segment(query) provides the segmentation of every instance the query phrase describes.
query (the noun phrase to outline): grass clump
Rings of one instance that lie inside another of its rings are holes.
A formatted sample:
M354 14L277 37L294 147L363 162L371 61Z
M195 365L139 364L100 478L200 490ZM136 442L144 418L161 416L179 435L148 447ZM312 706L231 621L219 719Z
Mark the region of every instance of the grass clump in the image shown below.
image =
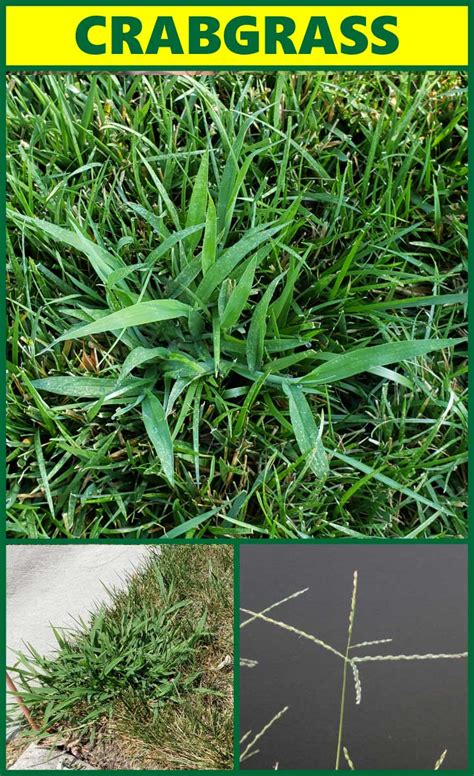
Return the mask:
M79 630L69 633L54 629L58 644L57 653L47 657L40 655L30 645L14 668L22 685L21 694L40 728L36 736L64 744L66 750L76 751L79 746L83 758L98 768L225 769L232 767L233 732L232 672L220 667L224 658L232 655L233 631L233 552L230 546L200 545L196 546L164 546L159 553L152 551L146 566L131 577L126 591L113 593L111 603L97 610L89 624L81 623Z
M214 77L55 75L10 78L8 94L8 158L10 322L9 467L9 535L16 537L205 536L256 537L458 537L466 534L466 152L466 86L463 74L224 74Z

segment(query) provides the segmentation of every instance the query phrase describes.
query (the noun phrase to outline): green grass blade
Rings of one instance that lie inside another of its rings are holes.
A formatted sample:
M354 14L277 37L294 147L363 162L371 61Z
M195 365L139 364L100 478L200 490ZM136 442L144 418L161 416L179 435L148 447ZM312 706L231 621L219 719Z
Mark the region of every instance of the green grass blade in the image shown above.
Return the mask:
M309 456L308 461L311 470L319 480L325 479L329 471L329 462L321 438L320 431L317 427L309 404L302 390L299 386L284 384L283 389L289 400L290 419L297 444L302 454Z
M92 77L87 98L85 104L84 109L81 120L81 126L83 130L87 130L89 127L93 118L94 107L94 103L96 98L97 86L97 82L96 77ZM84 137L84 133L81 133L81 137Z
M158 217L157 215L146 208L133 202L127 202L127 207L138 215L142 219L151 226L154 232L162 238L168 232L164 227L162 217ZM177 233L183 231L179 229Z
M189 532L192 537L194 534L196 529L212 517L220 512L222 508L218 507L204 513L185 521L185 522L169 531L167 531L166 536L167 539L175 539Z
M310 386L336 382L366 371L372 368L416 358L429 353L451 347L464 341L464 337L454 339L426 340L414 340L403 342L395 342L364 348L359 348L341 355L337 355L316 368L298 381Z
M431 508L446 515L453 515L452 510L429 499L418 493L414 490L403 485L392 478L387 476L355 458L337 451L333 450L331 455L347 465L356 469L364 474L371 474L374 479L379 481L389 488L401 493L416 502L420 504Z
M77 229L74 231L60 227L41 219L24 216L18 213L11 214L13 219L24 223L35 231L46 234L57 241L67 245L85 254L89 260L91 265L101 280L106 281L111 272L124 268L122 260L87 238Z
M468 296L465 291L460 293L434 295L422 297L414 296L404 299L396 299L384 302L364 303L366 304L356 303L348 303L347 310L351 312L358 311L373 311L415 307L425 307L441 305L447 305L466 304L468 300Z
M217 240L217 218L215 205L210 195L209 194L203 243L202 256L202 272L204 276L207 273L216 260Z
M163 407L157 397L150 392L143 401L142 406L142 415L146 431L161 464L165 475L171 485L174 486L174 462L173 443Z
M35 450L44 491L48 505L53 521L55 521L56 517L49 481L43 454L39 430L35 434Z
M199 225L205 221L208 195L208 179L209 157L207 151L203 156L194 184L191 197L189 203L186 224L187 228ZM185 242L186 251L191 255L199 242L200 230L194 234L188 237Z
M236 287L231 294L225 307L220 324L222 329L231 329L238 321L243 311L251 293L254 279L257 262L257 258L254 258L247 266Z
M188 315L193 310L190 306L176 300L158 300L138 303L101 318L89 324L68 331L59 338L56 342L84 337L98 333L120 331L127 328L173 319Z
M142 380L133 380L120 386L119 387L115 379L108 378L79 376L77 377L59 377L44 378L31 381L35 389L49 392L69 397L92 398L103 398L113 395L111 394L127 393L131 390L141 391L148 383Z
M177 231L182 229L178 212L165 187L152 166L141 152L137 152L146 168L159 194L163 201Z
M197 225L193 225L182 230L177 231L168 236L163 242L146 257L145 262L146 266L151 267L160 259L168 253L174 246L180 242L184 243L192 237L199 239L199 234L203 227L204 223L198 223Z
M266 330L266 319L269 305L274 292L283 275L280 275L271 282L260 301L257 305L253 313L247 337L246 352L247 362L249 369L253 371L261 365L263 355Z
M160 347L150 348L139 346L132 350L126 358L122 366L119 378L119 382L126 378L132 370L151 360L159 358L169 358L169 351L165 348Z

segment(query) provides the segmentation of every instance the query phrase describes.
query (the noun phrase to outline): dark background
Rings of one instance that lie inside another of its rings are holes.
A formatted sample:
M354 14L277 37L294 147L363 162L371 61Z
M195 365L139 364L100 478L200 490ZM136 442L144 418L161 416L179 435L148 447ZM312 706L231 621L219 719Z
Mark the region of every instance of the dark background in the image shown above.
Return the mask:
M360 573L352 643L390 637L394 642L352 650L352 654L394 654L455 653L467 650L467 554L465 545L349 545L264 544L241 546L241 606L257 612L303 587L310 587L310 591L270 611L267 615L311 633L345 653L354 568ZM448 749L444 769L467 769L467 659L460 659L366 663L361 664L362 702L356 707L352 671L348 672L343 740L357 769L432 769L442 750ZM309 641L263 621L255 621L241 630L241 656L260 661L255 668L241 668L240 721L241 735L251 728L256 734L285 704L291 708L257 744L258 754L241 764L244 769L272 769L277 761L280 769L334 769L343 664L342 660ZM340 769L349 769L341 753Z

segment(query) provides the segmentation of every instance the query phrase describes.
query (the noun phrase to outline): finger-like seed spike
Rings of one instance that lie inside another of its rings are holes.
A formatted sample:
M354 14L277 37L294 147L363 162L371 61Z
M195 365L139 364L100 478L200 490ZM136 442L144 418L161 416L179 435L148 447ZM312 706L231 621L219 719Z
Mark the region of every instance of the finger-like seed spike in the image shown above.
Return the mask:
M444 750L435 764L434 769L435 770L441 769L440 768L443 763L447 753L447 749L445 750Z
M344 756L351 770L355 770L355 767L352 761L348 752L347 748L344 745L343 750Z

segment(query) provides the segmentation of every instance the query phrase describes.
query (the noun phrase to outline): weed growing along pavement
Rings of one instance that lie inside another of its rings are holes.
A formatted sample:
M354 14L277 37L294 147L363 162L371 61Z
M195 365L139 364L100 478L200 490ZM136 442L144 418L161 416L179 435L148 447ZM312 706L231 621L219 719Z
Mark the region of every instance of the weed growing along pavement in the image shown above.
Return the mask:
M78 74L10 77L8 87L8 154L10 338L8 533L13 537L225 536L238 537L457 537L466 535L466 151L466 85L462 73L281 74L187 77Z
M145 567L132 576L126 591L112 593L112 602L96 611L91 622L70 633L55 629L58 646L56 655L44 657L36 652L32 644L13 669L21 684L23 698L40 728L37 736L53 745L61 744L99 769L227 769L232 767L233 741L232 657L233 647L233 549L229 545L165 545L157 555L153 550Z

